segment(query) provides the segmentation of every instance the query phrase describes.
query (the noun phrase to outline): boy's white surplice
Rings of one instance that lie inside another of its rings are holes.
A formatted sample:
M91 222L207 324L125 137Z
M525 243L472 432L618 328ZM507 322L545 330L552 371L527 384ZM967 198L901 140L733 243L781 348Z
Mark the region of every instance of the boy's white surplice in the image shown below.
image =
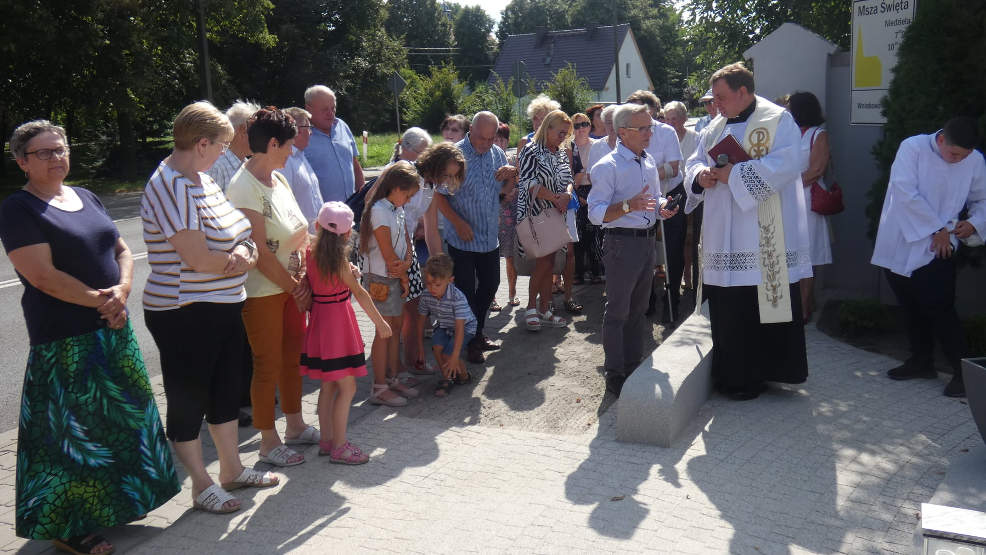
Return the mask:
M951 231L955 227L960 212L967 203L969 208L968 220L981 235L986 229L986 163L982 154L975 150L959 163L948 163L942 158L935 139L937 134L912 136L901 143L891 169L890 179L882 210L874 251L871 263L908 278L913 271L930 263L934 257L931 247L931 235L943 227ZM952 247L957 246L957 240L951 235Z
M765 157L734 165L727 184L722 183L696 194L691 187L699 172L716 164L707 153L722 137L709 137L723 127L714 121L700 133L695 151L686 163L685 183L688 196L685 212L692 212L701 202L705 203L702 236L703 283L717 286L759 286L764 282L760 267L761 237L758 209L761 200L778 194L782 214L784 254L789 284L812 275L801 173L800 131L790 114L785 112L778 123L773 144ZM731 134L742 145L747 132L747 121L727 124L721 135ZM758 96L756 102L758 106L770 102Z

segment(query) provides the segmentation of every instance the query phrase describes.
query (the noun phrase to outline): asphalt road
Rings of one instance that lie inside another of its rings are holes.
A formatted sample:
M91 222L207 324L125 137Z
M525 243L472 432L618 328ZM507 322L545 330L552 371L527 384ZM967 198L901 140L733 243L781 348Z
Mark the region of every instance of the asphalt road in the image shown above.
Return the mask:
M5 384L0 389L0 432L16 428L24 373L29 348L27 333L20 304L23 289L7 256L4 252L0 257L0 355L0 383ZM124 240L135 255L134 286L128 305L149 374L153 376L160 373L158 352L144 323L141 305L141 292L149 271L139 217L140 192L101 197Z

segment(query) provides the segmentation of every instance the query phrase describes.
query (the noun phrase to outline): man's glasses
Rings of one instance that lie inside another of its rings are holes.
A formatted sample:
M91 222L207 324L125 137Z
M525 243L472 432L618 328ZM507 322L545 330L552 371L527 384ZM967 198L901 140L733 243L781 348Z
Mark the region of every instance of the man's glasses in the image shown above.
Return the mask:
M623 129L631 130L636 131L640 133L649 133L652 131L652 127L649 125L645 126L635 127L623 127Z
M591 123L587 122L578 122L580 123L575 123L573 126L574 129L577 130L589 127L591 126Z
M704 105L709 105L714 103L714 100L708 100L703 102Z
M53 156L57 159L69 157L69 147L59 147L54 149L40 149L33 151L25 152L25 158L30 155L35 155L40 161L49 161Z

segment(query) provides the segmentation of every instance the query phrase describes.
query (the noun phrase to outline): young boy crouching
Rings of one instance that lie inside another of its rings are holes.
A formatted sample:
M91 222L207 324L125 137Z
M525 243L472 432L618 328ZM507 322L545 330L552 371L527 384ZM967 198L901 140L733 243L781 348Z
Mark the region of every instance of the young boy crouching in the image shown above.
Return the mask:
M435 395L441 397L447 396L453 386L467 384L472 380L460 357L463 346L469 343L476 333L477 321L463 293L453 285L453 261L446 253L432 255L427 261L423 270L426 292L420 296L418 312L426 318L421 318L419 333L423 332L425 322L430 320L429 315L438 320L432 336L432 349L434 356L442 371L444 378L437 383Z

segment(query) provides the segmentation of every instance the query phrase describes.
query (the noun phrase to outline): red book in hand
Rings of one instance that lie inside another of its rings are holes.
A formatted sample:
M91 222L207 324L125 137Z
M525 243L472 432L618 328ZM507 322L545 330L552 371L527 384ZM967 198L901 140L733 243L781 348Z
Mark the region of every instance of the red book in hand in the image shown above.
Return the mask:
M727 135L707 153L715 161L720 153L728 155L729 163L734 164L751 160L750 156L745 151L732 135Z

